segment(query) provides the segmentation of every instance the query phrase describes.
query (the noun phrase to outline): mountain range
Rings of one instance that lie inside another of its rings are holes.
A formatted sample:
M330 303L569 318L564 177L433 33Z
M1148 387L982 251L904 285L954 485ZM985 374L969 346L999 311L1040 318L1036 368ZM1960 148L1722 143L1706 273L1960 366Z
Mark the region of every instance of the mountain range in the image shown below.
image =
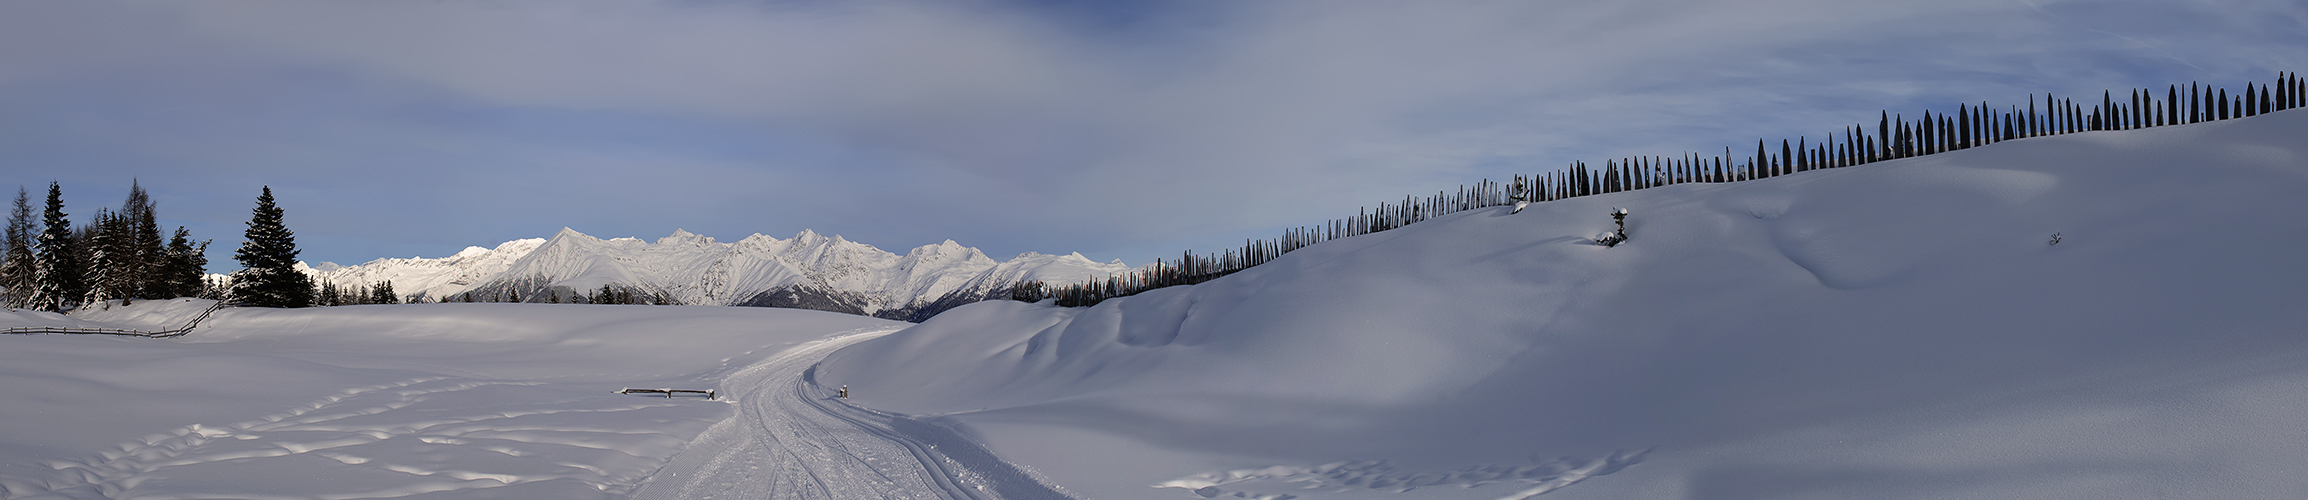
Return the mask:
M492 248L472 247L442 258L387 258L349 267L326 262L304 267L316 281L358 286L390 281L401 296L436 301L520 299L527 302L570 301L609 289L659 303L803 308L915 321L956 306L1005 295L1013 282L1038 281L1061 285L1129 271L1120 260L1100 264L1079 254L1051 255L1030 252L1000 262L950 240L920 247L899 255L872 246L806 230L787 240L756 234L728 244L680 229L652 243L636 238L601 239L566 228L550 238L515 239Z

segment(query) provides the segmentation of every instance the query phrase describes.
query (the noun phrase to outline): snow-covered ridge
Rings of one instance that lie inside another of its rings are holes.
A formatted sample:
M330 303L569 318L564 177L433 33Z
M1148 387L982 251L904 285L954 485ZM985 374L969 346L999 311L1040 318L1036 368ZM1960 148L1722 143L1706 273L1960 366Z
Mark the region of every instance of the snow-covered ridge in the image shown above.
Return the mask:
M950 241L917 247L900 256L869 245L805 230L788 240L757 234L727 244L680 229L654 243L635 238L600 239L565 227L551 238L511 240L492 248L470 247L454 255L440 258L386 258L348 267L325 263L306 268L316 279L351 285L390 281L401 295L437 300L461 298L467 294L481 300L518 294L526 301L572 300L574 293L592 293L606 286L640 295L664 298L680 304L796 307L905 319L982 299L1024 279L1066 284L1130 270L1119 260L1100 264L1078 254L1050 255L1028 252L1007 261L995 261L976 249Z
M1687 184L1453 213L1382 233L1329 240L1207 283L1164 288L1080 308L996 300L956 308L909 329L849 346L822 361L816 375L849 388L848 403L887 412L932 416L975 433L990 448L1089 498L1676 498L2290 498L2305 483L2286 465L2308 462L2299 401L2308 400L2308 263L2308 110L2199 124L2021 139L1960 151L1732 183ZM1618 228L1610 213L1627 208L1627 242L1606 248L1590 238Z

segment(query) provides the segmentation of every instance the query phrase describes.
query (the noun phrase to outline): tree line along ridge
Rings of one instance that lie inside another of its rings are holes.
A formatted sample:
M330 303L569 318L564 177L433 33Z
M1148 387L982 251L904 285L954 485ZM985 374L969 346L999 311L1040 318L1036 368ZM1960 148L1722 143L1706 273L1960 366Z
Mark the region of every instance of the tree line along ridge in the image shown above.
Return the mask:
M1276 238L1246 241L1242 246L1199 255L1188 249L1174 261L1158 259L1151 267L1060 287L1035 281L1012 284L1009 299L1032 302L1055 298L1059 306L1082 307L1159 288L1204 282L1269 262L1294 250L1329 240L1390 230L1448 214L1524 202L1539 202L1687 183L1719 183L1755 180L1819 169L1840 168L1966 149L2010 140L2093 131L2135 129L2225 120L2308 106L2308 85L2298 73L2281 72L2274 83L2247 83L2236 93L2199 84L2169 85L2160 97L2153 89L2133 89L2121 98L2106 90L2098 103L2046 94L2040 100L2031 94L2026 104L1997 108L1986 103L1958 105L1954 113L1926 111L1915 120L1883 111L1873 129L1857 123L1817 141L1782 139L1775 152L1767 140L1758 140L1753 155L1738 155L1728 146L1721 155L1691 153L1606 160L1600 169L1578 161L1562 169L1531 175L1515 175L1504 183L1488 180L1427 196L1410 196L1318 225L1288 228Z
M1959 105L1954 113L1926 111L1915 120L1883 111L1873 129L1857 123L1814 143L1806 137L1782 141L1775 152L1766 140L1758 140L1754 154L1741 156L1727 146L1721 155L1688 154L1607 159L1599 169L1580 160L1556 171L1513 176L1505 182L1482 180L1470 186L1360 209L1357 214L1311 226L1291 227L1275 238L1246 241L1242 246L1204 254L1185 251L1175 260L1159 259L1150 266L1104 278L1058 286L1036 281L1015 282L995 297L1030 302L1053 299L1062 307L1082 307L1159 288L1200 283L1270 262L1285 254L1325 241L1385 231L1457 212L1522 203L1534 203L1679 184L1736 182L1961 150L2009 140L2103 130L2126 130L2232 119L2308 106L2308 80L2286 71L2272 83L2246 83L2241 93L2196 84L2170 85L2160 96L2151 89L2133 89L2122 99L2105 90L2098 103L2049 95L1999 109L1984 103ZM296 268L298 250L268 187L264 188L235 257L244 267L224 279L210 280L205 273L207 240L194 242L182 226L163 244L149 195L135 181L120 210L98 209L90 224L75 229L63 208L60 185L51 183L37 233L27 191L20 188L0 241L0 306L61 312L94 303L194 296L245 306L294 307L402 302L390 282L346 285L318 282ZM609 304L671 304L668 298L605 285L598 293L530 298L534 301ZM443 302L526 302L510 289L436 299Z

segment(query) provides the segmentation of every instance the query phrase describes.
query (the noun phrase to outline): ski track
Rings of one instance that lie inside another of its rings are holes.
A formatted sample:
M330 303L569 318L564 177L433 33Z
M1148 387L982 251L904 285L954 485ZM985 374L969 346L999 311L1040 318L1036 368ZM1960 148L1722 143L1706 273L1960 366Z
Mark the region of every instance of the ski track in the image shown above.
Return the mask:
M853 498L981 500L1064 499L1076 498L1023 469L994 457L977 443L942 425L851 406L814 380L815 364L837 349L896 331L889 329L856 332L794 348L723 379L721 389L738 408L737 415L712 426L643 485L636 499L750 500L849 499Z
M418 497L765 499L1074 499L943 425L850 406L813 381L815 364L839 348L897 330L872 328L798 346L728 375L720 390L737 411L725 414L700 399L606 395L543 383L429 376L349 389L258 417L225 424L194 424L114 445L90 457L42 462L32 473L0 477L0 500L207 498L344 500Z

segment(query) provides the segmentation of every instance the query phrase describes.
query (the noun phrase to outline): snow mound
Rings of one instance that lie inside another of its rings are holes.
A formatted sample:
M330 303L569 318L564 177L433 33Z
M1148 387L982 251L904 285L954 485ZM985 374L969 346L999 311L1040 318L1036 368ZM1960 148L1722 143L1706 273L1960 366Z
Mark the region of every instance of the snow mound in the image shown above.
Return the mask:
M2289 111L2207 124L2026 139L1944 154L1730 184L1690 184L1455 214L1396 230L1323 243L1204 285L1168 288L1079 309L1000 301L970 305L830 356L822 378L850 386L859 405L947 419L982 433L991 449L1097 499L1383 494L1288 474L1226 484L1227 471L1379 461L1402 470L1457 471L1530 466L1537 455L1582 463L1648 448L1641 464L1548 493L1549 498L2152 498L2166 493L2205 498L2272 498L2308 488L2286 465L2308 461L2296 403L2308 395L2308 307L2308 218L2308 112ZM1416 498L1512 498L1525 489L1499 481L1485 486L1417 489ZM1587 239L1612 228L1610 208L1628 207L1630 241L1609 249Z

